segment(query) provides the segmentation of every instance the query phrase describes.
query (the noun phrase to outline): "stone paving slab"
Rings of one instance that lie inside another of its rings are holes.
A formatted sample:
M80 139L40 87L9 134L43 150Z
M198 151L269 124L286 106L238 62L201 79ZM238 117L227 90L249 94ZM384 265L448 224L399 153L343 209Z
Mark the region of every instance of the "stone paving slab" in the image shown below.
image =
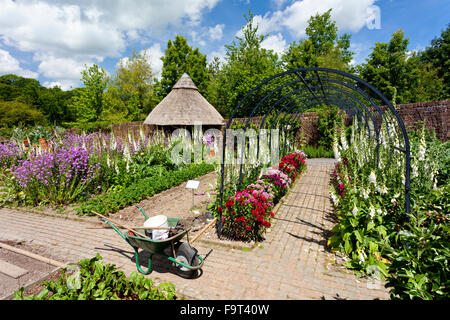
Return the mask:
M7 262L0 259L0 273L3 273L12 278L16 279L23 275L25 275L28 271L13 264Z
M154 271L148 276L158 283L164 281L172 282L180 293L190 299L256 299L260 300L275 299L389 299L389 294L383 283L375 283L369 279L359 278L351 271L344 268L340 259L326 248L327 236L335 223L328 191L328 185L334 161L329 159L307 160L308 168L279 207L271 230L266 236L266 240L250 250L244 250L198 241L195 245L202 257L209 253L200 277L193 279L180 278L164 258L153 258ZM86 229L92 225L85 222L57 218L3 208L0 212L0 240L16 240L27 241L46 249L49 256L64 263L72 263L84 258L89 258L100 252L106 263L113 263L128 275L136 269L133 249L111 229Z

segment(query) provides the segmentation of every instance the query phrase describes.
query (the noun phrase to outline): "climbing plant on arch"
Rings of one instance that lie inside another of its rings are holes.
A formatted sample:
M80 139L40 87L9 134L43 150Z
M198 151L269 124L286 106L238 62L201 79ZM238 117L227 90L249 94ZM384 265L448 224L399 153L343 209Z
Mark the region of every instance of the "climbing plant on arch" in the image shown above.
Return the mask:
M375 88L358 77L341 71L325 68L301 68L280 73L265 80L251 90L236 106L224 128L222 140L219 203L221 208L232 193L244 186L244 180L250 177L257 177L262 170L272 164L276 164L279 159L293 150L292 129L303 113L316 106L335 106L345 112L356 124L358 132L363 134L373 148L375 166L379 165L379 145L387 146L394 153L402 154L404 158L403 165L398 169L404 171L404 207L407 215L410 211L410 177L411 165L410 144L404 123L392 103ZM233 118L247 118L244 127L239 130L231 130ZM250 128L251 117L263 116L258 131ZM217 230L221 232L221 218Z

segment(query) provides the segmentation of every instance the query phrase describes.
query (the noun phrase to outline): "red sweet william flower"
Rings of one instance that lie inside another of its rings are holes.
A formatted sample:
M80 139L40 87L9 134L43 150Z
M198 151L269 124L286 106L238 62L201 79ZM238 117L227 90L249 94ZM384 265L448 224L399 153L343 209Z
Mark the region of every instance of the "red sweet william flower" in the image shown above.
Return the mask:
M251 231L251 227L249 226L247 226L246 230L249 231Z
M227 202L225 203L227 207L232 207L234 204L233 200L227 200L229 201L225 201Z
M218 207L218 212L220 213L224 212L223 211L222 207Z
M271 227L271 223L267 221L263 221L262 224L263 226L267 227Z

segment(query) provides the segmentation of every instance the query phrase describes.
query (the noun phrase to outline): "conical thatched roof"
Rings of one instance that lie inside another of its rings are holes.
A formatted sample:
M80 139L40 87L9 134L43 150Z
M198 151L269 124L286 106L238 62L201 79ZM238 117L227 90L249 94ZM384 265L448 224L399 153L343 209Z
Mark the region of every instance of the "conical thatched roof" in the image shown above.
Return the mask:
M173 87L171 92L153 109L144 122L144 124L163 126L192 125L199 121L202 125L222 125L223 118L220 114L199 92L196 86L192 80L187 74L184 74Z

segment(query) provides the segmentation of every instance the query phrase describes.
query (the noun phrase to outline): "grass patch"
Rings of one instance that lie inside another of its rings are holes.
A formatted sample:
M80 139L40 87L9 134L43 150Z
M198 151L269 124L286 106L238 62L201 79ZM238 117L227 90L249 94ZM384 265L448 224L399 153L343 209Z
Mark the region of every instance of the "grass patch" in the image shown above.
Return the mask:
M305 145L302 149L308 157L309 158L334 158L334 153L332 149L325 148L322 146L314 147L316 146Z

